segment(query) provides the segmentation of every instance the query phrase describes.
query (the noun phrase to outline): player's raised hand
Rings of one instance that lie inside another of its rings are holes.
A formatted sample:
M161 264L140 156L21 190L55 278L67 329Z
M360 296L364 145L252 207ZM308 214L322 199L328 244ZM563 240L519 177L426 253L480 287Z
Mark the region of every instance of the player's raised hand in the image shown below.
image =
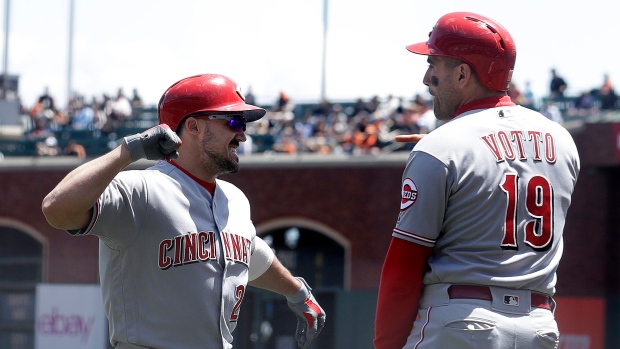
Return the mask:
M416 143L420 141L425 135L426 134L411 134L407 135L399 135L395 136L395 141L400 142L411 142Z
M175 132L173 132L167 124L160 124L141 133L135 134L130 136L124 137L124 141L128 148L131 155L132 162L145 158L151 160L155 160L174 159L178 157L177 149L181 146L181 140Z
M297 277L302 283L302 287L299 291L292 295L287 297L288 306L293 312L297 318L296 339L300 348L304 349L308 347L313 339L317 337L324 326L326 317L325 313L312 294L309 286L303 278Z

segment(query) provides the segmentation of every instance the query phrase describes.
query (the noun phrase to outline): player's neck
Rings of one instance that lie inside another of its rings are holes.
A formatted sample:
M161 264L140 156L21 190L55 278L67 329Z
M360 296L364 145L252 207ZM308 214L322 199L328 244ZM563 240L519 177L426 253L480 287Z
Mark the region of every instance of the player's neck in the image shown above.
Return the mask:
M168 160L168 162L179 169L206 189L213 195L215 190L215 178L211 181L206 181L194 175L189 171L173 160Z

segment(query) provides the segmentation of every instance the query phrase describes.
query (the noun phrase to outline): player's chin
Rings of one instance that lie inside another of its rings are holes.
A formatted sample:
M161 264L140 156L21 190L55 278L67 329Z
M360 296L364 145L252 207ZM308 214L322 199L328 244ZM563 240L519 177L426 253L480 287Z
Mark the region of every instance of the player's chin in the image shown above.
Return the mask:
M238 153L235 151L229 151L227 165L227 169L231 172L229 173L234 173L238 171L239 169L239 165L240 161Z
M230 148L229 151L229 159L237 164L239 163L240 159L239 160L239 155L236 148Z
M239 162L231 159L227 159L225 162L221 162L220 165L220 173L237 173L239 170Z

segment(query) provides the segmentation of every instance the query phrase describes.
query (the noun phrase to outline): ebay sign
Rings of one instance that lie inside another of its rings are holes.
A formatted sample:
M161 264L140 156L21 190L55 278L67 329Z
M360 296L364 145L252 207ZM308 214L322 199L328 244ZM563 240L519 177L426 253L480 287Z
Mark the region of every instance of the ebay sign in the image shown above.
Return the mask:
M68 348L93 349L107 349L107 333L106 329L107 323L103 310L100 286L96 285L38 284L36 291L35 345L35 349L64 349Z

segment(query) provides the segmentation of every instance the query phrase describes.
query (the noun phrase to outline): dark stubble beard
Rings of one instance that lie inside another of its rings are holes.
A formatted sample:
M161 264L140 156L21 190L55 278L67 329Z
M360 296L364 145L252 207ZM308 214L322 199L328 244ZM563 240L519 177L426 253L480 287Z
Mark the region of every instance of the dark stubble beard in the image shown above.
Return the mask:
M435 87L443 86L442 93L436 92L433 99L433 109L435 116L438 120L447 121L453 119L455 116L456 109L454 106L454 98L450 98L450 96L457 96L457 92L447 79L440 80L435 76L431 76L431 84Z
M239 171L239 164L229 157L228 148L225 154L222 154L215 151L210 141L210 140L214 139L214 135L209 131L207 131L206 135L202 142L203 149L207 159L203 161L203 166L208 170L212 170L218 174L231 173L235 173ZM236 140L231 141L236 143Z

